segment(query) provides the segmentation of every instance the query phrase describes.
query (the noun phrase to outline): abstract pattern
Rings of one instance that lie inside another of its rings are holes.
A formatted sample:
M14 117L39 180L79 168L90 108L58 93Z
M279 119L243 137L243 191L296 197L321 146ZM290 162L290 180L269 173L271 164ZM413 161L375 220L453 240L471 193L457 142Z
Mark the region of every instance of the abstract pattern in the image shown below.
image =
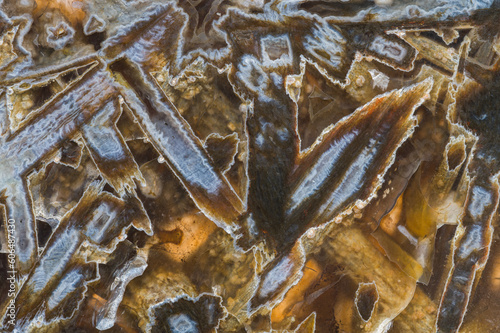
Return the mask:
M500 249L494 229L498 219L500 167L500 24L500 8L495 1L426 1L198 0L174 1L84 0L4 0L0 8L0 259L0 305L2 332L488 332L500 327L497 314L500 309Z

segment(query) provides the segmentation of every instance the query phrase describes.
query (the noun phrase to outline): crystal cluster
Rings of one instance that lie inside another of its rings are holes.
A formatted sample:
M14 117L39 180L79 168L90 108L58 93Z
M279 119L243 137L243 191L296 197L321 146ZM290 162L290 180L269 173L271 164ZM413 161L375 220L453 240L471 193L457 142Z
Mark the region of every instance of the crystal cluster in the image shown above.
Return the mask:
M297 332L494 332L500 327L500 244L494 231L498 218L500 170L500 5L490 0L415 1L395 0L314 1L310 0L186 0L180 1L128 0L5 0L0 3L0 322L2 332Z

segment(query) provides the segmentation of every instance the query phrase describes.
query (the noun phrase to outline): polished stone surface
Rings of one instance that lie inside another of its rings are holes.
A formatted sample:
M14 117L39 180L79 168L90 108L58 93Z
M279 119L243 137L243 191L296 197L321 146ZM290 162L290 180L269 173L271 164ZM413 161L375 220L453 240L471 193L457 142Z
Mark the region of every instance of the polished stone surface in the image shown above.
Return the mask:
M496 1L423 1L199 0L172 1L84 0L4 0L0 5L0 307L2 332L420 332L496 332L500 326L500 249L495 227L498 221L500 165L500 61L500 7Z

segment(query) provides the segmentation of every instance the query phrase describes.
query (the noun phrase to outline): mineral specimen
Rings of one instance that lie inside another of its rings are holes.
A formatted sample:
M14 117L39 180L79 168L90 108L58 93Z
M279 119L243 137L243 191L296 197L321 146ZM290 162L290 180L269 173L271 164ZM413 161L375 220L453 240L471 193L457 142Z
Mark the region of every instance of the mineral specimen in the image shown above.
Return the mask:
M461 0L444 1L362 0L192 0L166 1L144 0L5 0L0 3L0 322L1 332L396 332L494 332L500 329L500 250L497 233L500 180L500 66L500 7L497 1Z

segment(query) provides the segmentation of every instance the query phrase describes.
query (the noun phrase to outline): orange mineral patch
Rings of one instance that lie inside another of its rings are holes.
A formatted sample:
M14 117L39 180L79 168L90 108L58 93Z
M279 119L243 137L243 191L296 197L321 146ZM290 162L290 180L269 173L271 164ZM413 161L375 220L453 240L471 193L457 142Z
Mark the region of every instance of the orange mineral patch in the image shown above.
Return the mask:
M43 15L44 12L51 9L58 9L73 26L83 21L86 15L84 9L86 5L84 1L76 0L36 0L36 7L34 11L34 15L37 16Z

